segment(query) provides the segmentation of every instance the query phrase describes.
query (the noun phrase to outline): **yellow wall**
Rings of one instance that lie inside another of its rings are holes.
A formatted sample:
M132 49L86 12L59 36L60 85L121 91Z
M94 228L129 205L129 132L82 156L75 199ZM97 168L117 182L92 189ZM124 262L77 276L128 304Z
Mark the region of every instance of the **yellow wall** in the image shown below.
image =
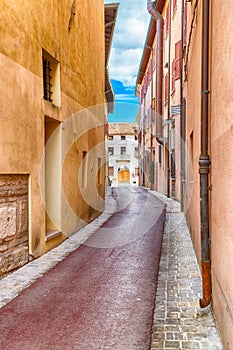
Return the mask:
M77 1L75 14L69 31L68 26L71 10L72 1L18 1L5 1L1 3L0 24L0 73L1 77L0 88L0 148L1 152L0 173L11 174L29 174L29 250L31 255L37 257L63 240L65 235L47 242L45 241L46 229L46 218L41 195L44 190L40 185L39 179L45 140L45 130L49 131L48 117L54 119L59 127L61 153L56 162L56 167L64 159L62 139L64 132L62 121L66 121L70 116L83 108L98 104L102 105L104 101L104 5L102 1L84 0ZM65 161L62 171L55 182L59 183L63 182L67 200L79 216L90 219L90 210L88 205L83 204L75 178L80 164L80 155L74 152L75 145L69 151L66 159L72 158L72 162ZM60 74L61 106L57 107L43 99L43 89L42 48L60 63ZM78 143L78 152L88 151L101 141L104 155L104 111L101 106L96 115L95 129L90 134L88 131ZM61 229L66 218L63 209L63 202L55 206L59 212ZM98 188L103 198L104 194L104 179ZM80 123L86 120L79 116L75 118ZM91 218L97 215L99 211L91 212ZM74 128L80 128L80 124L72 128L72 133L76 133ZM80 227L80 223L75 222L76 227ZM61 194L57 193L55 198L59 198ZM102 201L98 207L103 208ZM53 195L57 190L51 190Z

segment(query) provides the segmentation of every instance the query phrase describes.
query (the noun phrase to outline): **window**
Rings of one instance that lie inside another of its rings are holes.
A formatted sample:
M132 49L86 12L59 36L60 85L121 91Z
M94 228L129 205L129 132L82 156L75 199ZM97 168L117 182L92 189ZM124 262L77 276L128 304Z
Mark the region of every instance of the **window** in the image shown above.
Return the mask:
M126 138L126 136L125 135L121 135L121 140L125 140Z
M126 147L121 147L121 155L125 155L126 153Z
M193 164L193 130L190 135L190 154L191 164Z
M113 136L111 135L109 135L108 138L108 140L113 140Z
M175 149L172 149L171 152L171 178L174 179L175 179L176 174L175 167Z
M114 176L114 167L113 166L109 166L108 169L108 175L110 176Z
M87 187L87 153L88 152L84 151L82 153L82 187Z
M61 106L60 89L60 63L48 53L44 50L42 52L43 75L43 91L44 93L43 98L47 101L52 103L56 106L59 107Z
M43 59L43 76L44 94L44 99L50 102L52 102L52 88L51 79L52 81L51 73L52 69L51 68L51 63L48 59L44 58Z
M114 147L108 147L108 154L110 155L114 155Z
M102 184L102 160L99 156L97 161L98 171L98 180L97 178L98 184Z
M161 166L162 163L162 147L163 146L159 145L158 152L158 161Z

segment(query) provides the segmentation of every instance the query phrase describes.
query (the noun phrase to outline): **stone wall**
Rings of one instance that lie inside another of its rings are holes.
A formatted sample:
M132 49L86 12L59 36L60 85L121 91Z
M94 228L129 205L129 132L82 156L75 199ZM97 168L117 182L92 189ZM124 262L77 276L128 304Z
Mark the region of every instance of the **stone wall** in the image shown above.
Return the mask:
M28 175L2 175L1 173L0 178L0 255L0 277L11 271L27 263L29 255L28 250Z

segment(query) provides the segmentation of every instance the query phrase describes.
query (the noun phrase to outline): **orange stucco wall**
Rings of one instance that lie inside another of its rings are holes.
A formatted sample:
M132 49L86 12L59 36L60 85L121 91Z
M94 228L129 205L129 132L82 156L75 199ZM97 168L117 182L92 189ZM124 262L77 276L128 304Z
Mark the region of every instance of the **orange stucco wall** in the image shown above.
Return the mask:
M187 102L186 117L186 150L187 154L186 159L186 195L185 208L187 221L192 239L199 262L200 260L200 208L199 199L200 195L199 178L199 167L198 162L200 154L200 125L201 103L200 97L201 87L201 9L199 4L197 11L195 26L193 29L192 37L187 64L187 80L184 89L184 94L186 97ZM188 11L188 34L189 36L190 25L193 14L192 6L189 6Z
M83 150L88 152L99 143L101 148L92 153L92 157L104 159L104 111L103 107L104 99L104 2L100 0L93 5L93 0L83 0L76 2L76 9L70 30L68 28L72 2L60 1L5 1L1 4L0 25L0 73L1 77L0 88L0 148L1 152L0 173L5 174L29 174L29 252L33 257L37 257L61 242L67 235L45 242L46 224L45 211L41 197L43 191L40 187L39 179L41 167L41 161L45 144L45 132L49 132L50 128L49 122L45 128L48 117L59 125L61 135L66 132L61 124L83 108L95 105L102 105L95 115L97 119L96 126L91 132L90 136L88 131L68 153L62 171L59 175L63 185L67 201L77 216L83 218L87 221L98 214L98 210L91 212L89 206L85 204L78 189L78 184L74 180L81 162L81 154ZM60 105L55 105L43 100L42 49L46 50L50 55L60 63L60 86L61 94ZM103 178L98 185L98 191L104 198L104 172L102 172ZM62 212L62 204L59 221L65 220L66 211ZM96 160L91 166L95 173L98 165ZM72 129L73 134L76 128L81 129L77 122ZM100 199L98 209L103 209L103 203ZM80 224L72 222L74 226L78 228ZM86 119L79 118L79 124ZM78 146L79 153L73 149Z

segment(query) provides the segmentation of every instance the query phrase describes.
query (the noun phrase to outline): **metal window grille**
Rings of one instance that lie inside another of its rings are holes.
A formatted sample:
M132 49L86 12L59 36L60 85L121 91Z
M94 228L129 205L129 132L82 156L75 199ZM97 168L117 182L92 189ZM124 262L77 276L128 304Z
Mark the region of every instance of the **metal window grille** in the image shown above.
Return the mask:
M52 102L52 92L51 87L52 89L51 78L52 80L51 73L52 69L51 68L51 64L49 60L45 58L43 58L43 75L44 93L44 99L50 102Z

